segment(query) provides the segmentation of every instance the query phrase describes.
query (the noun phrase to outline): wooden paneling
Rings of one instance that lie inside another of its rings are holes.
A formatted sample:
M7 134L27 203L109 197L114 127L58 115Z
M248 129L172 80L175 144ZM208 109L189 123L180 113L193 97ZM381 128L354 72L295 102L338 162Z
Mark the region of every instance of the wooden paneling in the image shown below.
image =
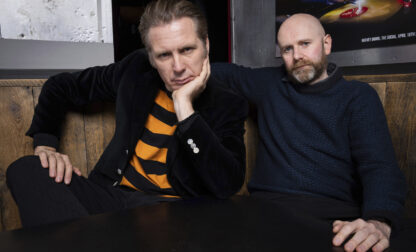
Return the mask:
M30 124L33 113L32 87L0 87L0 112L1 116L0 125L0 184L1 223L0 230L18 228L20 225L20 221L17 208L5 183L5 173L8 166L15 160L24 155L31 154L32 148L32 142L29 137L25 137L25 133Z
M410 74L400 74L380 75L362 75L348 76L344 76L345 79L350 80L356 80L365 82L369 83L380 82L398 82L396 81L405 82L416 82L416 73L412 73Z
M0 113L2 114L0 138L0 231L14 229L21 227L20 219L18 214L18 210L5 183L5 172L7 168L12 162L20 157L33 154L33 139L24 135L29 127L33 116L34 108L37 103L41 87L45 80L0 80ZM62 137L60 143L60 152L68 155L73 165L81 169L84 176L87 176L113 135L115 126L114 117L114 105L104 104L85 109L88 112L80 111L70 111L66 116L62 126Z
M416 82L389 82L386 89L386 99L385 110L391 135L399 165L407 180L409 192L406 203L406 210L407 214L416 217Z
M30 125L35 105L44 80L0 80L0 111L2 118L0 122L0 179L0 230L7 230L21 227L17 208L5 183L5 172L8 165L19 157L33 153L32 139L23 135ZM404 172L409 186L409 192L406 204L406 210L408 215L416 216L416 74L405 74L407 75L360 76L347 76L346 79L355 79L369 83L377 92L384 106L394 146L401 170ZM115 125L114 116L114 104L98 104L88 107L85 111L69 112L64 123L60 151L69 155L74 165L80 168L85 176L91 171L113 134ZM239 194L248 194L246 186L255 165L256 150L258 142L258 133L255 119L249 118L245 123L246 131L245 139L247 154L246 160L247 168L245 183Z
M82 174L86 176L87 174L86 148L85 143L85 136L83 115L82 113L70 111L66 116L62 126L62 137L60 141L59 152L68 155L69 158L73 166L77 167L81 170ZM37 104L38 98L42 87L34 87L34 95L35 105Z
M101 103L89 107L85 116L85 129L86 141L87 159L87 163L88 173L92 170L105 148L110 141L114 133L115 127L115 109L114 104Z
M38 87L42 86L45 81L44 79L0 79L0 87L33 87L38 86Z
M246 172L245 181L241 189L238 193L238 195L248 195L247 184L251 176L253 169L255 165L256 156L258 141L258 131L257 122L252 118L248 118L245 123L245 126L246 132L244 136L244 140L246 148Z

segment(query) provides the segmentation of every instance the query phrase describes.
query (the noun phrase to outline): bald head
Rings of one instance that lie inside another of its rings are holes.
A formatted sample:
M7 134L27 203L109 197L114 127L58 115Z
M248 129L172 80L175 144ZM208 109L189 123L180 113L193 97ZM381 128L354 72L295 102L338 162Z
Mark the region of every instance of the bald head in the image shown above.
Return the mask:
M295 82L309 85L314 84L328 77L326 70L327 64L327 55L329 55L331 51L332 40L330 36L326 35L323 27L317 18L308 14L295 14L284 21L280 27L277 37L283 60L289 77Z
M280 40L283 39L288 35L295 33L300 33L308 31L308 34L321 37L323 38L325 35L325 31L322 25L318 19L312 15L303 13L298 13L300 14L295 14L291 16L282 23L279 29L277 37L280 46Z

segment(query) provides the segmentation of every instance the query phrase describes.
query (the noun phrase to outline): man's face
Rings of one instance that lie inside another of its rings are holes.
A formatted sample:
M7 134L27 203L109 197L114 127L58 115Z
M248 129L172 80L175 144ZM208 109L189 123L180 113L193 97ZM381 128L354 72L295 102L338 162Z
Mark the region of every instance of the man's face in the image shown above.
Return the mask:
M294 18L294 20L290 20L287 24L283 25L279 31L278 36L278 40L281 51L281 53L288 75L295 81L302 84L314 84L324 79L328 76L326 72L327 62L327 55L329 55L331 47L331 37L328 35L321 34L313 22L309 23L304 19Z
M148 36L150 47L149 58L152 65L156 68L168 91L174 91L191 81L200 74L202 70L203 62L208 55L209 43L207 38L205 45L197 35L196 30L196 26L194 22L191 18L185 17L173 21L170 23L150 28Z

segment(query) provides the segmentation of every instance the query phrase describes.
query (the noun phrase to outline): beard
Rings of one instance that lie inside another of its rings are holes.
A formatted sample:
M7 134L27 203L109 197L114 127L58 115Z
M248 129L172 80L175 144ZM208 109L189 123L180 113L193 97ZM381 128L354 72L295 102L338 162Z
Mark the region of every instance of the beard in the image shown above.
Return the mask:
M290 68L286 67L287 72L290 79L295 83L307 85L313 82L322 76L323 72L326 71L327 65L327 60L326 55L322 55L320 62L314 62L307 60L301 60L295 61L295 64Z

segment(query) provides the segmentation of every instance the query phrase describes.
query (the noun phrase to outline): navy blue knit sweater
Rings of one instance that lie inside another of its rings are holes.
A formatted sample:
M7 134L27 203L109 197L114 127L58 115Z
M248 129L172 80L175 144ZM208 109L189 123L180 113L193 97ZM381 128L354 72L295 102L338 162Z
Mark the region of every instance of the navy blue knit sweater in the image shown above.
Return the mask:
M248 186L250 191L260 190L264 191L306 194L336 199L361 205L363 218L385 218L395 224L402 211L405 197L405 180L397 165L382 105L375 90L365 83L354 81L346 81L337 67L331 63L328 68L329 78L313 85L294 85L286 79L284 67L252 69L229 64L213 64L212 69L213 76L226 83L256 105L260 140L257 150L256 166Z

